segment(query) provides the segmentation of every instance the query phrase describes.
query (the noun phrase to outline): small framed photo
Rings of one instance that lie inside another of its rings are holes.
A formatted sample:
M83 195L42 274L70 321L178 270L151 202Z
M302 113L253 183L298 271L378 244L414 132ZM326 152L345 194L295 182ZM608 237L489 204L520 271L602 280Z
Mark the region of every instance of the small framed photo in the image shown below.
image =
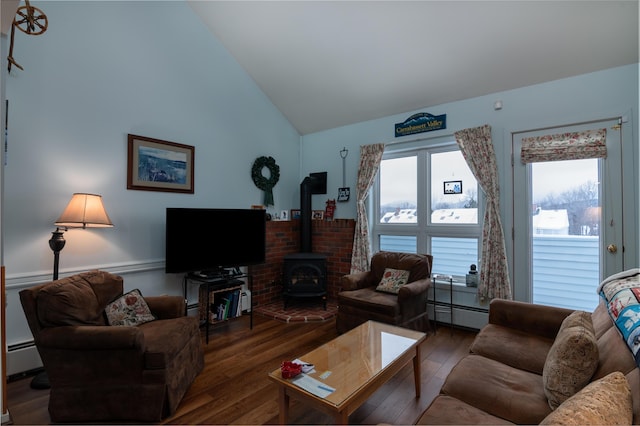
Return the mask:
M296 219L300 219L301 215L301 210L299 209L291 209L290 212L290 217L292 220Z
M128 143L127 189L187 193L194 194L194 147L192 146L129 134Z
M324 211L322 210L313 210L312 213L312 220L322 220L324 216Z
M349 200L350 194L350 188L348 187L342 187L344 188L339 188L338 199L336 199L340 202L344 202Z
M460 180L456 181L444 181L444 194L462 194L462 182L463 181Z
M280 220L285 221L286 221L290 220L289 211L287 210L282 210L280 213Z

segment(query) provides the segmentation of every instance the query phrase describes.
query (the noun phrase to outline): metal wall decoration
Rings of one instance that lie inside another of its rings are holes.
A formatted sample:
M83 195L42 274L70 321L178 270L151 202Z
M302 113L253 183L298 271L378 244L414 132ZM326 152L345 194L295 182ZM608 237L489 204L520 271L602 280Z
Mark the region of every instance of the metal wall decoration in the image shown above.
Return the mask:
M48 26L48 19L44 12L38 8L30 5L29 0L25 0L25 6L20 6L17 10L11 28L11 36L8 60L8 72L10 73L13 64L14 65L23 71L23 67L18 64L13 57L15 30L17 28L21 31L29 35L39 35L45 32Z
M337 201L341 202L345 202L349 200L350 194L350 188L346 186L346 158L348 154L348 150L344 147L340 152L340 156L342 159L342 168L343 180L342 182L343 186L339 189L339 193L337 199Z

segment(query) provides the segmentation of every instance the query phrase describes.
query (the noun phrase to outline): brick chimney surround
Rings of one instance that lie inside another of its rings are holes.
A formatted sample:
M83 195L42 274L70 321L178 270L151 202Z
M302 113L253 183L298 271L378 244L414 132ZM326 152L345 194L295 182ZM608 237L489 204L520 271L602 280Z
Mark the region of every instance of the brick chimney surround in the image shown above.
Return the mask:
M267 221L266 232L266 260L263 264L248 266L248 272L253 278L252 300L254 308L259 306L277 302L283 302L283 289L282 280L284 257L300 251L300 220L288 221ZM349 273L350 269L355 223L355 219L337 219L333 220L311 220L312 230L312 252L325 255L327 259L327 299L336 301L339 290L340 277Z

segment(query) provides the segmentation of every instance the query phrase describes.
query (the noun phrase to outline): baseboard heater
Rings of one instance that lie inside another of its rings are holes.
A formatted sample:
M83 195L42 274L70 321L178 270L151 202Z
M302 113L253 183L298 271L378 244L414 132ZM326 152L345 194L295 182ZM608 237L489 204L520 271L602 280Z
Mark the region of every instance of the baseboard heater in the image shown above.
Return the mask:
M447 325L451 324L455 326L470 329L478 330L488 323L488 309L463 305L453 304L451 308L447 305L439 304L435 306L430 300L427 304L430 319L435 321L440 324ZM452 315L449 309L452 309Z
M7 346L7 355L6 376L9 377L19 374L23 375L29 373L34 370L41 369L43 365L34 342L32 340L9 345Z

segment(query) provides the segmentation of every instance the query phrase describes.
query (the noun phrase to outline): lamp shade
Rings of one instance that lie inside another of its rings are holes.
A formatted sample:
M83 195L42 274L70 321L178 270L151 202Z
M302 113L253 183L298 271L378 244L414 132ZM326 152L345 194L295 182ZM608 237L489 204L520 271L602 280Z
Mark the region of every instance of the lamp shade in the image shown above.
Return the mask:
M112 227L114 226L106 212L102 202L102 197L99 195L84 193L74 193L72 198L59 218L56 220L55 225L70 228L105 227Z

